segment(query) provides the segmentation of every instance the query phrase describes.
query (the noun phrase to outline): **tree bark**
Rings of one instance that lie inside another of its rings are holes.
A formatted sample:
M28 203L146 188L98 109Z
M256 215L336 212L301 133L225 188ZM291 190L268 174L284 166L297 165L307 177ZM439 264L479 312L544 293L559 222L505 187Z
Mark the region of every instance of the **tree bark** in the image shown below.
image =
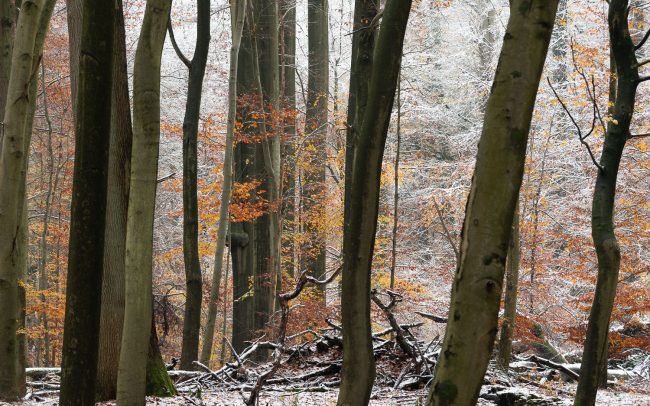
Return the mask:
M7 231L0 238L0 306L3 310L0 314L0 400L16 400L25 394L24 362L21 358L21 339L18 334L18 330L21 326L24 312L22 308L24 292L19 283L26 265L27 223L25 216L26 209L25 186L31 133L31 126L33 110L30 104L30 90L36 89L38 66L42 49L42 43L39 39L39 32L43 32L43 24L46 32L53 5L53 0L26 0L22 4L16 27L16 32L4 114L2 146L0 156L0 205L0 229Z
M257 177L262 183L263 196L269 203L267 211L254 221L255 237L252 241L255 246L256 255L254 285L254 327L256 331L266 328L274 309L275 293L278 288L281 226L278 205L281 200L280 163L280 138L278 133L279 89L279 37L278 0L253 0L250 22L254 34L251 40L253 60L253 84L259 103L258 111L261 116L259 127L265 139L255 145L254 169ZM264 358L264 352L259 352L260 356Z
M115 400L117 393L117 380L124 315L125 297L125 282L126 230L129 189L132 140L133 136L132 129L126 53L125 30L122 0L118 0L115 19L113 66L113 80L110 146L109 152L108 189L104 254L104 275L102 283L102 304L97 382L97 401Z
M513 220L512 229L512 233L508 248L506 263L506 286L504 304L504 313L500 335L497 360L500 366L503 370L508 371L511 358L513 332L515 327L517 308L517 300L520 258L520 240L519 223L520 213L519 204L517 204Z
M4 117L5 106L7 99L7 91L9 87L9 82L11 70L12 54L17 15L16 6L14 0L6 0L1 2L0 7L0 116ZM3 135L0 131L0 153L2 150L2 141Z
M233 313L232 344L235 351L239 353L247 347L247 343L255 336L254 317L255 312L254 303L253 282L257 259L256 250L254 221L236 221L231 224L229 238L232 255L233 277ZM246 17L238 61L237 86L239 100L251 95L254 88L253 61L251 23ZM242 140L234 145L234 173L236 181L242 183L253 181L255 176L253 165L256 146L252 143ZM245 118L252 106L247 105L238 106L238 114ZM242 130L243 137L252 135L250 126L245 126Z
M374 61L367 99L368 104L362 121L357 117L358 122L363 122L355 143L350 200L350 225L344 229L344 263L342 281L342 318L344 349L341 382L338 405L363 405L368 403L375 376L374 358L371 334L370 305L371 272L377 222L381 172L383 156L401 64L403 43L412 2L408 0L390 0L386 6L374 56Z
M112 65L114 18L114 3L86 1L83 7L83 13L75 123L76 143L68 263L60 405L81 405L94 403L99 337L105 228L111 105L103 100L110 100L112 85Z
M217 242L212 282L208 307L208 317L204 331L203 344L200 360L204 365L208 365L211 357L218 305L218 298L223 266L223 260L229 223L229 208L232 189L234 142L237 111L237 74L240 48L247 4L247 0L235 0L231 5L231 20L232 42L230 53L229 91L228 98L229 105L223 175L223 190L221 199L217 237Z
M590 314L578 385L574 405L579 406L595 405L598 386L606 369L609 325L616 292L621 256L619 245L614 231L614 216L617 179L619 166L626 143L630 136L630 128L639 80L638 64L635 47L630 35L628 24L628 0L612 0L609 5L608 19L611 48L613 59L611 74L616 76L615 97L612 109L612 120L608 122L600 163L601 169L597 176L592 205L592 237L596 251L598 263L598 275L595 294Z
M523 175L528 135L539 83L547 53L557 7L559 0L512 0L511 11L493 87L487 103L483 129L463 227L460 259L452 289L450 309L445 337L428 401L428 405L471 405L476 403L492 349L496 333L507 250L511 236L513 219Z
M150 326L152 315L152 268L153 226L155 205L160 134L160 73L162 52L171 5L171 0L148 0L136 54L134 76L133 156L139 158L131 162L130 190L127 223L125 270L125 314L118 376L117 397L118 403L126 405L143 405L145 401L147 356L151 331Z
M210 42L210 0L197 0L197 33L194 56L189 64L189 79L185 115L183 125L183 246L186 281L186 296L181 358L181 370L192 370L196 367L192 363L198 359L200 330L201 324L202 288L202 275L200 267L198 236L198 223L199 219L197 189L198 166L197 155L198 129L200 117L203 84Z
M305 134L308 139L305 149L308 153L309 160L304 176L304 185L301 189L302 193L303 210L308 215L305 225L308 243L303 247L301 270L309 270L311 275L318 279L322 279L326 272L326 237L322 225L326 187L325 182L325 167L327 163L326 142L328 123L329 78L329 41L328 0L308 0L308 80ZM321 290L323 305L325 301L325 286L317 286Z
M375 30L368 28L378 12L376 1L372 0L356 0L354 13L352 45L347 120L345 163L344 210L344 229L350 228L350 216L352 185L352 173L354 157L355 137L360 130L367 103L368 91L372 70L375 41Z

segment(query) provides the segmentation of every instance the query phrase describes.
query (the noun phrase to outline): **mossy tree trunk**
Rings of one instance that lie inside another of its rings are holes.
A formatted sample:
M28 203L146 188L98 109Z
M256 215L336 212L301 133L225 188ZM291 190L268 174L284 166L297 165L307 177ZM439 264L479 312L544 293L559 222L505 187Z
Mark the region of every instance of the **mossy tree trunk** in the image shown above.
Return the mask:
M148 0L136 53L134 75L133 110L133 143L132 154L135 158L131 163L130 190L127 221L125 272L125 314L118 375L117 398L119 404L128 405L141 405L145 404L146 380L146 370L150 340L152 312L152 272L153 228L157 181L157 176L160 134L160 92L161 58L172 0Z
M342 317L344 350L341 383L338 405L364 405L368 403L375 376L375 369L371 333L370 306L371 272L377 222L381 172L384 150L401 66L402 48L411 7L411 0L389 0L386 5L376 47L365 112L362 119L357 115L355 123L363 123L357 133L354 151L350 200L350 224L344 229L344 241L342 287Z
M449 316L445 337L428 401L428 405L473 405L477 401L497 331L498 318L507 251L512 232L512 223L523 175L528 135L540 79L548 49L559 0L513 0L510 5L511 11L493 87L487 103L483 129L463 227L460 257L452 289Z
M612 60L611 75L616 75L614 104L611 108L612 120L608 121L603 148L599 163L600 167L596 181L592 205L592 237L596 251L598 263L598 274L595 295L590 314L580 373L580 379L574 403L577 406L589 406L595 404L597 389L600 382L606 378L606 371L609 325L617 287L621 256L619 245L614 231L614 216L617 176L623 152L627 141L630 137L630 127L633 115L637 87L640 81L635 46L630 36L628 20L629 7L628 0L610 0L608 18Z
M64 332L60 405L85 405L94 403L98 353L105 230L108 166L111 112L111 104L103 101L111 99L114 16L115 7L113 3L85 1L83 8L75 121L75 158L72 199Z

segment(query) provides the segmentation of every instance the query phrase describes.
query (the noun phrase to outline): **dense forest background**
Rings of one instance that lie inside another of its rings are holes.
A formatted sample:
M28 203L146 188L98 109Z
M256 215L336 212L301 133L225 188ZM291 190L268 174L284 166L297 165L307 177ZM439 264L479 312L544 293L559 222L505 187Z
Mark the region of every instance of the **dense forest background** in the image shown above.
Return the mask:
M383 160L372 273L372 289L399 293L403 300L394 313L401 324L421 322L419 313L447 317L451 288L461 252L461 233L486 108L508 19L510 4L499 0L486 1L413 1L404 44L396 96ZM580 359L596 283L598 262L592 241L591 207L604 135L612 117L608 3L600 0L560 1L533 116L516 219L519 262L517 312L513 336L515 352L526 352L540 343L570 359ZM197 1L177 0L172 4L169 31L162 52L160 95L160 150L153 234L153 313L162 359L182 358L187 292L186 275L189 259L199 266L202 297L196 340L204 340L212 287L216 282L213 347L205 365L216 370L232 357L233 325L241 322L233 308L240 299L233 278L232 236L220 258L222 270L214 275L224 177L224 161L229 107L228 86L232 37L229 3L208 1L210 24L199 116L196 164L198 258L184 252L184 181L184 124L191 71L187 58L199 52ZM310 89L310 34L307 2L298 1L295 10L295 56L281 43L279 59L296 67L291 76L282 65L281 84L293 79L295 107L284 101L260 113L254 96L239 98L235 144L253 145L260 116L282 129L283 201L267 196L267 180L235 176L229 213L232 227L283 213L279 285L289 292L302 271L313 267L324 277L342 268L343 247L346 145L354 1L330 0L325 17L327 54L326 90L314 97ZM40 69L27 177L28 264L24 282L26 293L26 358L29 367L60 366L62 355L75 144L71 82L68 7L57 0L46 37ZM650 178L648 84L639 83L630 137L621 161L616 191L614 223L621 251L620 271L609 335L609 360L622 360L637 352L650 353ZM299 343L304 330L325 328L340 321L340 276L325 287L309 287L291 302L292 310L286 334ZM123 0L127 72L132 90L136 48L145 10L144 1ZM648 4L633 0L628 20L633 42L640 43L650 27ZM428 321L417 330L422 337L444 336L446 324ZM387 327L379 307L372 307L374 332ZM325 105L325 120L310 111L318 105ZM273 327L262 324L258 331L272 336ZM638 61L646 61L643 47L637 53ZM287 23L286 12L280 14L280 26ZM644 334L628 333L641 328Z

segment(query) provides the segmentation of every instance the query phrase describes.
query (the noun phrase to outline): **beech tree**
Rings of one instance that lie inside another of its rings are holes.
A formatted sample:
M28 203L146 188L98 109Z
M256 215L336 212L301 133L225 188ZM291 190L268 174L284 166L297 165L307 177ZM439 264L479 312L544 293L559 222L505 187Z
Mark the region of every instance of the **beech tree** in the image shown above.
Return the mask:
M117 400L122 404L144 404L146 388L146 373L148 352L151 333L152 307L152 269L153 225L156 193L160 129L160 71L162 50L171 7L171 0L147 0L145 15L136 52L133 98L134 103L132 156L139 157L131 162L130 190L127 223L125 269L125 315L118 375Z
M513 0L510 5L511 12L491 93L487 105L471 190L468 198L461 240L460 257L453 286L446 333L428 400L428 405L468 405L476 403L492 349L496 333L507 251L512 232L512 223L523 175L528 135L540 79L545 61L557 8L558 1L525 1Z
M628 19L630 10L628 0L613 0L609 2L608 22L611 50L610 73L615 79L610 100L614 104L610 106L611 118L607 123L602 154L599 163L592 204L592 237L598 259L598 275L595 294L590 314L580 371L580 378L574 404L578 406L595 405L598 386L601 380L607 380L608 335L611 315L617 288L621 259L621 252L614 228L614 219L617 178L622 157L627 141L634 137L630 132L635 106L637 86L650 78L639 74L640 65L636 54L648 39L647 34L636 46L631 38Z
M4 111L2 146L0 150L0 213L0 258L0 304L3 310L0 314L0 380L0 399L15 400L23 396L26 390L25 386L24 361L18 329L23 326L24 306L23 292L20 283L27 261L26 183L26 176L31 135L31 126L34 110L33 104L38 83L34 70L38 72L44 40L54 5L54 0L27 0L22 2L16 25L11 64Z
M193 361L198 360L199 340L201 323L202 289L202 274L200 266L198 234L199 215L198 210L197 187L198 166L197 157L198 152L197 147L203 85L210 42L210 21L211 13L209 0L197 0L197 29L194 55L190 61L182 52L174 40L172 42L177 55L189 70L189 77L185 113L183 124L183 243L184 263L186 279L186 295L181 358L181 368L187 370L194 369ZM170 19L169 26L170 38L174 38Z
M371 273L375 236L377 225L380 181L383 156L401 64L402 48L411 7L411 0L388 0L383 13L383 19L377 42L368 92L366 109L362 117L356 113L355 123L362 125L356 127L350 199L350 224L344 231L344 241L342 287L342 316L344 349L341 382L338 405L359 405L368 403L375 375L374 357L371 333L370 306Z
M79 78L77 92L75 123L76 131L75 163L71 217L69 259L67 280L66 305L60 404L65 405L77 405L94 403L99 336L105 224L111 112L111 104L103 101L111 99L114 19L114 3L84 2L79 60Z

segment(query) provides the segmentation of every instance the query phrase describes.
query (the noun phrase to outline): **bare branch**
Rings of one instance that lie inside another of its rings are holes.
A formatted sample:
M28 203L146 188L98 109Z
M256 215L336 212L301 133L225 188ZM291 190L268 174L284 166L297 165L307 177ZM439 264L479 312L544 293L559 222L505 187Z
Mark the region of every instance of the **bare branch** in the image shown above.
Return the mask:
M189 59L183 54L178 45L176 41L171 21L171 16L168 22L167 27L167 28L172 46L178 57L189 70L191 67L191 63Z

